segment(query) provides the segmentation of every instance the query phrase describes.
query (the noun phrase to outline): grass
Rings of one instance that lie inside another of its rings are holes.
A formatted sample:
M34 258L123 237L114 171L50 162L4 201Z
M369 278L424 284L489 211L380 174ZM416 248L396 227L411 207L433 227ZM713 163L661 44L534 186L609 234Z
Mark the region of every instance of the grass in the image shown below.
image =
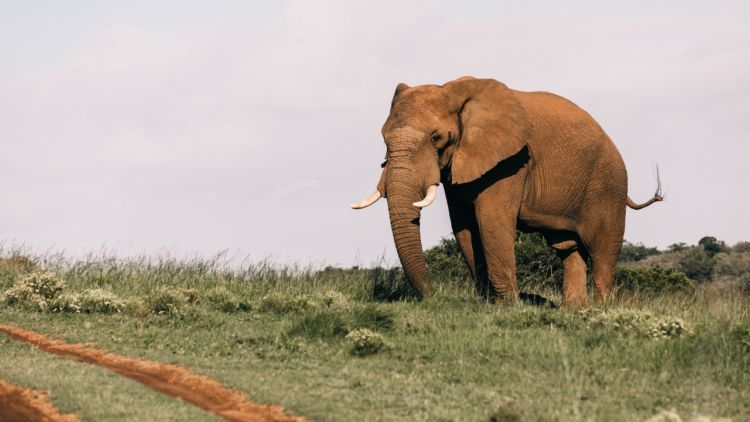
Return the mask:
M255 402L282 404L288 411L317 420L573 420L643 420L673 407L685 420L699 415L750 419L750 299L729 286L722 289L700 286L694 295L634 296L588 313L523 305L497 307L476 299L472 286L446 280L436 280L436 296L426 301L401 300L404 282L391 270L316 271L309 268L278 267L266 263L236 265L221 258L185 261L167 257L121 260L105 256L74 261L60 256L33 257L41 269L55 273L65 283L64 292L82 295L86 290L101 289L128 303L120 313L53 312L8 305L0 308L0 320L76 342L89 342L127 356L183 365L246 393ZM135 405L140 419L157 419L182 402L167 398L97 368L48 356L3 337L0 341L0 377L16 384L53 391L52 400L64 411L76 411L94 420L120 420L116 409ZM655 339L648 334L653 324L666 318L679 318L688 330ZM10 289L24 270L0 269L0 292ZM382 339L387 346L368 347L362 355L353 351L353 338ZM178 419L209 418L202 412L187 414L175 409ZM536 292L559 303L557 292ZM113 403L111 413L97 413L109 403ZM622 328L630 321L638 321L633 329Z

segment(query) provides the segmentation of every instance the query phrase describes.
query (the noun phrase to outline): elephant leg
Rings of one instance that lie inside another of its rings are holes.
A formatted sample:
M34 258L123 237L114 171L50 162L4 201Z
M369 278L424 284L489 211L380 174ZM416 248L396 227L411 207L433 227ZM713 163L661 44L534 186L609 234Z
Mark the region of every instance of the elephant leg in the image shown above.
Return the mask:
M562 305L567 307L580 308L585 307L587 302L587 284L585 254L575 237L573 233L553 233L544 235L547 241L561 259L564 271L562 288L563 292L563 296Z
M493 221L485 223L480 223L481 228L482 242L487 263L487 271L490 285L494 291L494 298L496 303L512 303L517 299L518 289L516 274L516 262L514 250L515 238L515 226L512 221L504 223Z
M580 308L585 307L587 302L587 291L586 264L579 250L575 249L573 250L563 251L557 252L562 261L564 272L562 289L563 293L562 305L567 307Z
M464 201L460 201L456 194L446 187L446 194L453 232L465 262L475 283L477 293L484 298L489 298L489 284L487 276L487 269L484 256L473 203Z
M616 265L617 255L613 255L609 256L592 256L593 279L595 288L594 293L594 301L598 303L606 302L610 301L613 297L614 271L615 265Z
M515 243L516 231L516 214L510 211L491 207L477 206L477 217L487 269L488 278L494 292L494 299L496 303L513 303L518 297L518 287L516 275Z
M609 210L600 210L592 215L600 216L595 223L583 222L580 232L581 239L591 257L594 288L594 301L598 303L610 301L613 296L614 270L619 253L621 249L623 240L625 211L624 206L618 206Z

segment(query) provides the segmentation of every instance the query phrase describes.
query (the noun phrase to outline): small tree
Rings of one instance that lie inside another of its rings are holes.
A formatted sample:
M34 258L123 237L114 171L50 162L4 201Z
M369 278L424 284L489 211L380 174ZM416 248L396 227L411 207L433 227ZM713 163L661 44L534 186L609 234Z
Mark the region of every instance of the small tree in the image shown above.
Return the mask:
M698 243L710 257L714 257L718 252L724 252L728 250L727 245L722 241L717 240L714 236L706 236L701 238Z
M692 247L686 254L679 259L677 267L679 271L683 272L690 278L699 282L706 282L710 280L713 270L716 261L708 254L704 248L700 247Z

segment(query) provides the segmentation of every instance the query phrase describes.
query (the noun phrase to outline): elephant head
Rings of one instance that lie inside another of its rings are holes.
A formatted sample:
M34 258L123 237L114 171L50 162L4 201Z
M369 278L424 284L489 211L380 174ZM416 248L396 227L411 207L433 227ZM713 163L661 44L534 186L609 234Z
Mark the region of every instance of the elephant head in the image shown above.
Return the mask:
M402 83L397 86L391 105L390 113L381 131L388 151L376 192L352 208L365 208L381 197L387 197L392 232L400 261L413 286L424 296L429 295L431 291L427 275L419 228L420 209L430 204L435 197L436 187L441 183L459 185L475 181L505 159L514 155L525 147L530 130L529 120L523 107L510 89L495 80L464 77L441 86L433 85L410 87Z

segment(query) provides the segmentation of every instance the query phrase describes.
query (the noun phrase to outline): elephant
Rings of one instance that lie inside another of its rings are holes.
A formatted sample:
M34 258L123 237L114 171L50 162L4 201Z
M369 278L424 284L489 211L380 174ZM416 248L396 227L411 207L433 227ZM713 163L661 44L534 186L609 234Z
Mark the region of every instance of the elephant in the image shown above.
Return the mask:
M420 210L434 200L439 184L443 185L453 232L479 293L498 304L512 303L519 297L514 250L516 231L540 232L563 262L562 305L572 307L587 307L587 258L591 261L595 302L609 301L613 296L614 268L623 242L626 208L640 209L662 199L660 180L655 194L647 203L637 204L628 196L627 172L621 155L606 133L590 115L567 99L548 92L525 92L512 89L493 79L481 79L467 76L439 85L410 86L398 83L391 103L389 115L381 131L388 151L375 193L351 207L357 209L366 208L383 196L387 199L391 228L399 259L406 275L422 298L431 294L420 234Z

